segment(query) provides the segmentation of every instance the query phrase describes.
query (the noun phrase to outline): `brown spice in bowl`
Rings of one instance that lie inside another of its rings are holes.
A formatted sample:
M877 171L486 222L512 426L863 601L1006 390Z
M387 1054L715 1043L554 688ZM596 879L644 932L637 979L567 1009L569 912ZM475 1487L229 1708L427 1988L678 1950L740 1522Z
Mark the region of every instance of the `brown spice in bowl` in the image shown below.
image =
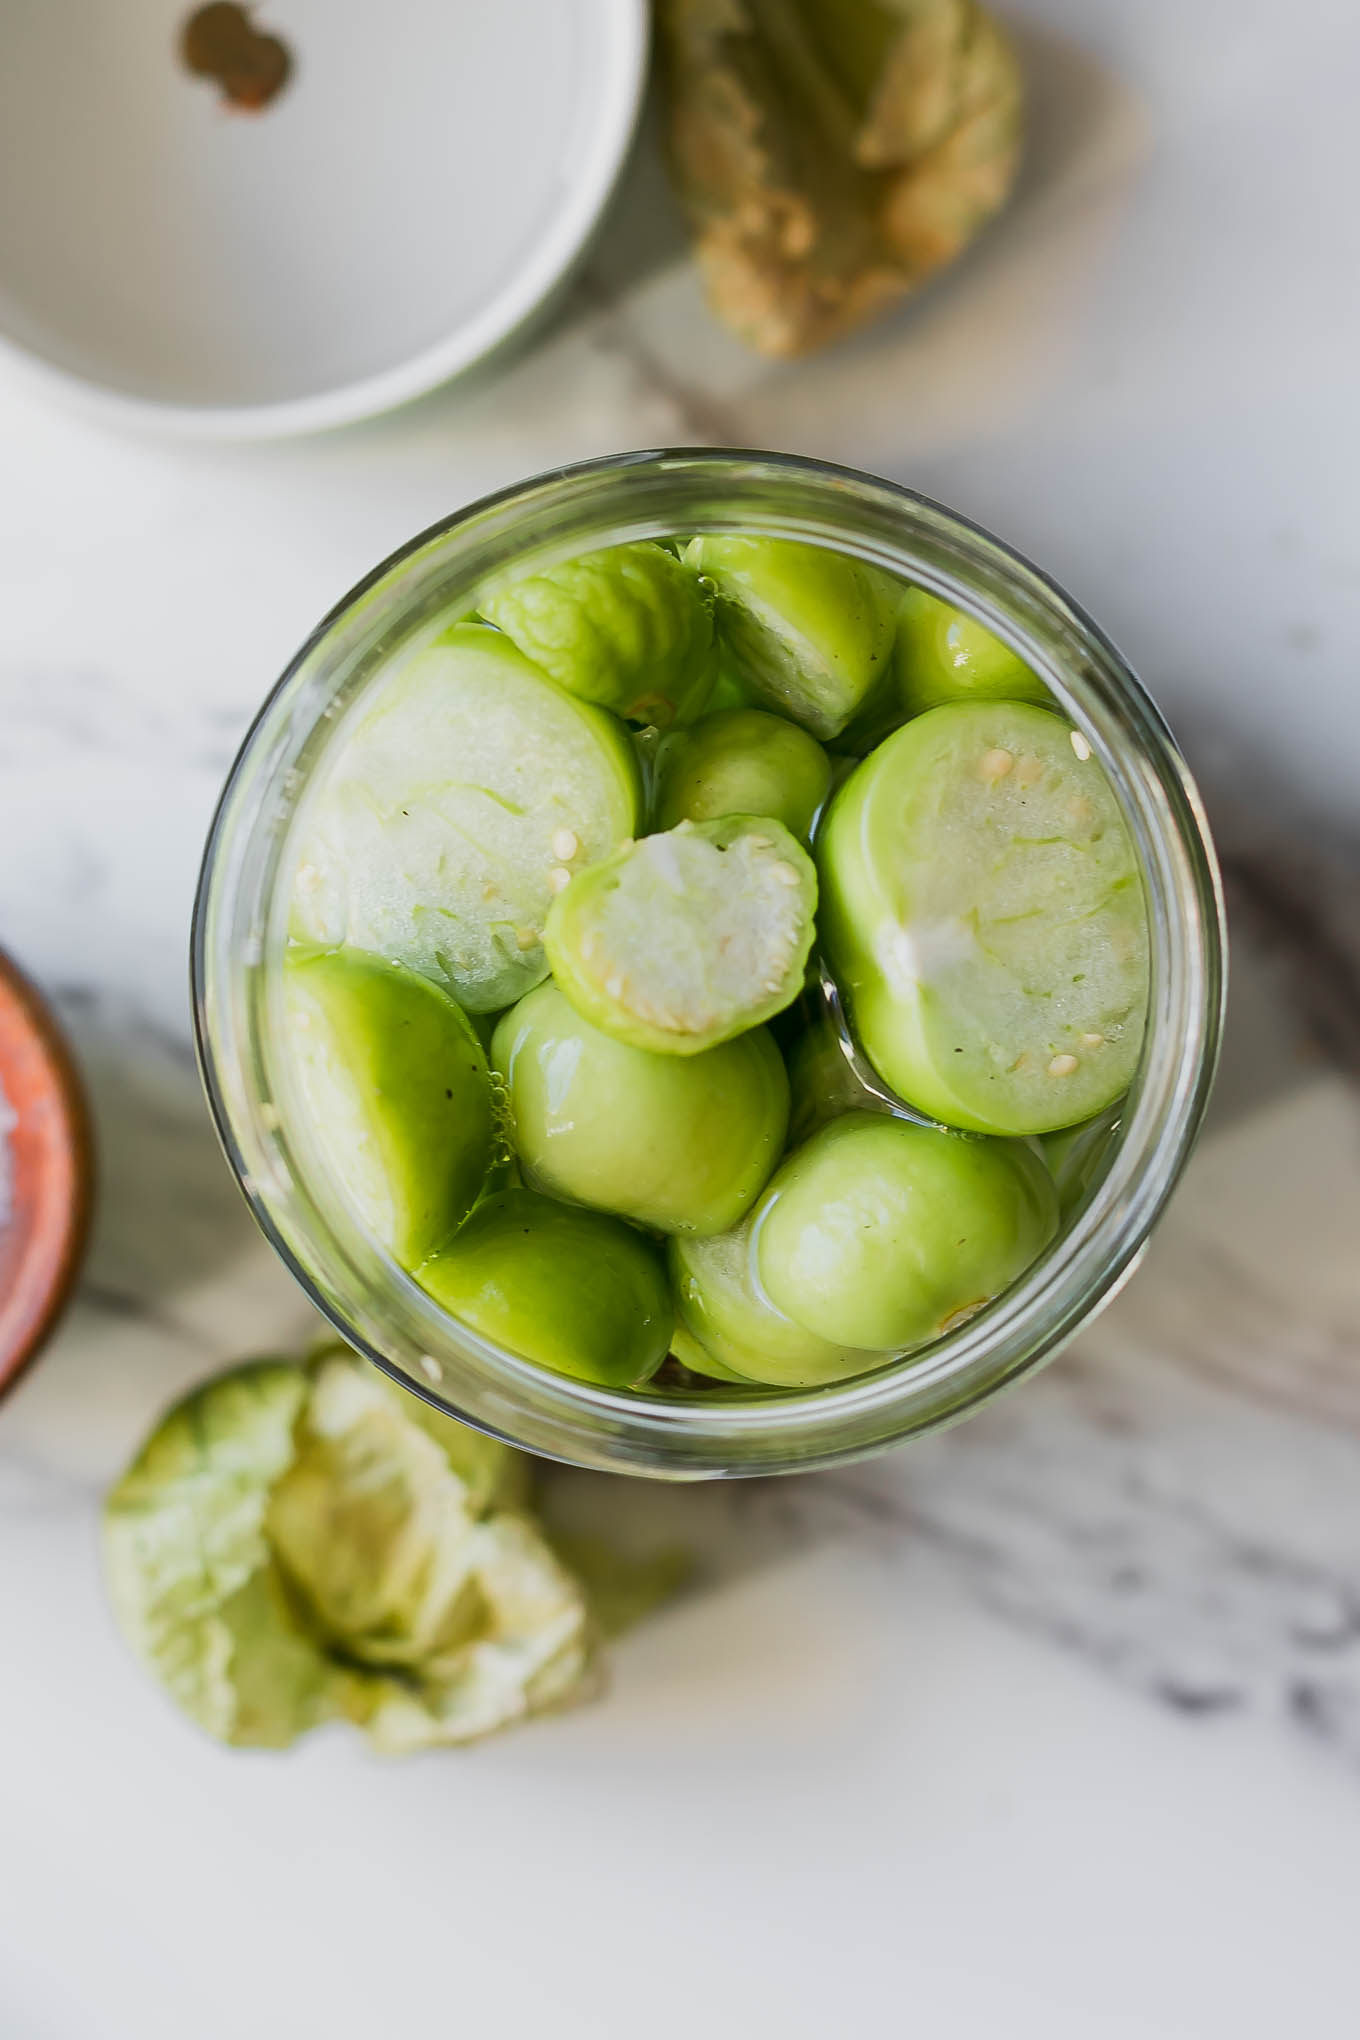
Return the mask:
M286 85L293 65L289 50L280 39L255 27L246 8L226 0L212 0L189 16L181 31L180 52L187 70L216 82L227 105L239 111L259 111L269 104Z

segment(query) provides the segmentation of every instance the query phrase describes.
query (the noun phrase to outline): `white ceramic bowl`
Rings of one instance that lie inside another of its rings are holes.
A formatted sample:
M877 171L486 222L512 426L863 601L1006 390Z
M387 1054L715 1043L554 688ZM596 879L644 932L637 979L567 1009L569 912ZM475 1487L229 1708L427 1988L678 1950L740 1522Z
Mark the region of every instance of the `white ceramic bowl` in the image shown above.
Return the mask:
M187 73L178 50L189 6L168 0L0 0L0 347L42 378L129 421L226 438L284 435L334 426L403 403L466 368L522 324L572 267L610 194L634 128L646 65L647 9L643 0L267 0L250 10L254 26L282 38L294 57L293 75L274 103L256 114L229 111L213 83Z

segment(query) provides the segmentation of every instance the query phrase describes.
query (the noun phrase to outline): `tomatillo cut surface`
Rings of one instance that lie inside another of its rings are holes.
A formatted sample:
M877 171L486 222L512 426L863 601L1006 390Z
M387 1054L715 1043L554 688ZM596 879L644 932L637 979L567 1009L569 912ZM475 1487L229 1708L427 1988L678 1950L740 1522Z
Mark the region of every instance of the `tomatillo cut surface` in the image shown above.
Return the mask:
M344 943L401 961L452 992L470 1011L499 1011L547 975L541 935L555 887L635 832L641 784L627 729L611 714L562 690L489 625L459 623L428 649L399 664L341 749L337 762L303 819L301 848L293 882L291 926L296 939L328 947Z
M685 561L717 587L719 629L738 671L761 700L825 739L837 735L861 704L891 657L902 585L889 574L828 548L795 540L714 535L695 538L685 551Z
M788 1006L801 990L813 936L818 880L811 860L782 824L770 817L734 816L647 836L580 874L554 899L545 931L545 946L555 981L582 1016L621 1042L668 1056L694 1056L752 1028Z
M701 712L718 676L711 596L694 571L664 547L645 541L616 546L573 559L548 571L514 580L482 602L481 611L562 688L613 710L631 721L663 728Z
M659 1367L668 1350L674 1312L657 1247L619 1220L560 1203L532 1191L517 1189L500 1192L484 1201L445 1248L420 1268L417 1279L440 1304L483 1336L551 1370L605 1386L624 1387L644 1380Z
M911 717L937 705L960 700L1001 699L1051 702L1049 691L1019 655L969 614L916 587L905 594L899 611L894 659L902 711Z
M669 1233L717 1233L736 1223L759 1195L782 1151L788 1120L788 1079L769 1032L759 1028L698 1056L656 1055L620 1042L590 1025L554 984L537 988L498 1023L491 1058L507 1084L521 1166L535 1187Z
M497 1131L487 1059L465 1015L446 993L412 971L354 949L328 952L288 951L283 963L283 1005L288 1050L299 1079L301 1098L322 1153L375 1236L409 1269L426 1257L461 1223L479 1196L496 1153Z
M712 1238L671 1241L668 1254L681 1325L707 1355L716 1376L782 1387L817 1386L872 1371L889 1356L831 1342L792 1320L772 1304L756 1279L753 1261L752 1223L749 1218L740 1227ZM700 1372L705 1370L682 1352L679 1357Z
M1141 1047L1149 990L1149 930L1138 862L1113 791L1083 736L1046 709L1011 701L939 706L905 725L860 764L837 793L818 834L817 857L822 884L821 940L863 1050L898 1095L952 1126L1005 1135L1038 1134L1086 1120L1116 1099L1132 1080Z
M1025 1144L972 1139L879 1115L851 1113L825 1127L782 1164L752 1220L758 1281L775 1308L822 1339L841 1345L904 1352L936 1339L999 1294L1019 1277L1053 1236L1059 1219L1056 1190L1040 1158Z
M736 708L706 716L689 730L673 734L662 747L657 760L655 826L665 831L685 820L702 822L736 814L772 816L803 842L808 842L814 817L826 798L831 782L831 764L818 743L806 731L780 717L761 710Z

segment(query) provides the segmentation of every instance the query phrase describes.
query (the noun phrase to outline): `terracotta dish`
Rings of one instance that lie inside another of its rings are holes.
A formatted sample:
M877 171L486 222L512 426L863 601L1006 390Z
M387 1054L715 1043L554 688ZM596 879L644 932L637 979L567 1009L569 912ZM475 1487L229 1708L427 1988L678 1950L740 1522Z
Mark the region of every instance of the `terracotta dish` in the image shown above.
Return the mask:
M0 1396L10 1387L56 1323L73 1285L87 1234L93 1169L88 1115L79 1076L55 1021L37 991L0 951Z

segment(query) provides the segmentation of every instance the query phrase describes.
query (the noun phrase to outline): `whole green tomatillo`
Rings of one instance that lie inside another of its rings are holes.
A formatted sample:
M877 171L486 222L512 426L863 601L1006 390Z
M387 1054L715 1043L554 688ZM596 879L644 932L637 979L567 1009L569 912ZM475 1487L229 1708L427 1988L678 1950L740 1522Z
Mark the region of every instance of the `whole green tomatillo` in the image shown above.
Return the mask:
M718 674L711 599L692 570L665 547L644 541L619 545L576 558L540 573L510 581L482 600L480 611L560 686L635 723L665 728L701 713Z
M611 1388L642 1382L658 1369L668 1350L674 1315L658 1248L620 1220L520 1188L487 1197L448 1244L418 1270L418 1280L439 1303L482 1336L553 1371Z
M902 714L910 716L952 701L987 699L1023 700L1052 705L1048 690L1022 658L985 626L965 612L918 588L909 589L901 601L893 659Z
M734 708L706 716L691 728L666 738L657 757L654 819L657 830L671 830L683 821L703 822L734 815L772 816L805 844L810 838L813 821L829 791L832 770L826 754L805 729L763 710Z
M493 1042L493 1064L506 1080L521 1167L534 1187L668 1233L717 1233L736 1223L758 1196L782 1151L788 1116L788 1081L777 1049L767 1031L759 1028L697 1056L657 1055L621 1042L585 1021L557 986L549 983L529 995L499 1022Z
M830 1341L792 1320L769 1300L755 1277L751 1218L717 1237L672 1240L668 1251L680 1325L708 1358L708 1368L681 1352L686 1365L718 1377L783 1387L815 1387L871 1371L887 1356Z
M1011 1285L1052 1239L1058 1219L1057 1195L1043 1163L1026 1144L972 1139L880 1115L849 1113L827 1125L781 1165L752 1218L755 1271L770 1304L804 1329L834 1344L898 1352L914 1349L942 1335Z
M684 1323L677 1320L671 1339L671 1357L685 1367L689 1373L730 1386L752 1386L749 1378L740 1375L715 1357L688 1329Z

